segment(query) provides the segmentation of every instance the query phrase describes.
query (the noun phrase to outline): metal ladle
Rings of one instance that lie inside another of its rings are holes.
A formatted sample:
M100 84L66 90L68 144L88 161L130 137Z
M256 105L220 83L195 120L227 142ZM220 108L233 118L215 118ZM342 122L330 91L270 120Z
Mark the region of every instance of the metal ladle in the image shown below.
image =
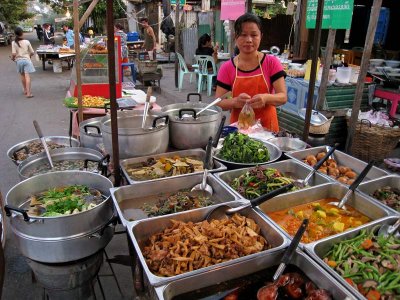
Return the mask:
M34 119L33 124L38 135L44 148L46 155L48 159L50 165L53 170L54 167L53 162L51 157L49 151L47 144L43 135L40 127L37 121L35 120Z
M349 200L350 196L364 179L372 167L374 163L373 159L363 170L356 179L350 186L348 190L341 200L340 202L331 202L328 204L337 206L339 209L343 209L346 210L345 203Z
M197 117L203 112L210 108L211 107L215 105L221 101L227 98L231 97L232 93L230 90L229 92L228 92L224 94L220 97L216 99L205 107L198 112L196 113Z
M142 122L142 129L145 129L145 125L148 113L148 109L150 104L150 101L152 93L152 88L150 87L148 87L146 96L146 100L144 110Z
M219 220L228 218L228 216L248 208L257 206L277 196L286 192L294 187L294 183L289 183L291 184L286 185L266 194L260 196L250 201L246 204L238 207L232 208L227 205L221 205L209 212L206 218L207 222L215 219Z
M210 137L207 145L205 158L204 161L204 170L202 180L202 182L194 186L191 190L190 195L192 196L211 197L213 193L213 190L211 186L207 184L207 182L208 170L211 169L211 165L210 160L211 156L212 144L213 140L212 137Z

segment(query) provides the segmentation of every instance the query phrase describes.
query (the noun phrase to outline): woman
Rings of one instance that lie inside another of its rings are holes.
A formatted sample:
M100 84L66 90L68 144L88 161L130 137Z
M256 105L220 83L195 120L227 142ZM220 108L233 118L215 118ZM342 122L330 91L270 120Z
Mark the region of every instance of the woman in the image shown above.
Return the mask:
M195 52L196 55L206 55L211 56L213 57L215 62L217 63L218 46L217 45L214 49L212 46L212 43L210 35L206 33L207 34L203 34L199 39L198 43L198 47Z
M228 91L232 91L233 98L223 100L218 104L222 109L231 111L231 123L238 121L238 117L241 110L245 103L249 103L255 112L256 119L260 119L263 127L270 131L277 132L279 129L276 107L285 104L287 100L287 95L284 77L286 75L279 61L276 57L259 52L258 49L262 37L260 20L257 16L247 13L238 18L235 23L235 41L240 53L236 56L222 65L217 76L217 84L216 97L219 97Z
M18 27L15 30L15 41L12 42L12 54L11 59L16 62L17 68L17 72L20 73L22 83L24 92L27 98L32 98L33 96L31 92L31 80L29 74L35 72L35 69L30 58L34 55L34 51L29 41L23 38L23 32L22 28Z
M44 36L43 34L44 40L44 44L47 45L54 45L55 43L54 36L51 32L50 28L50 24L44 24L43 26L44 32Z
M118 23L114 25L114 35L116 36L120 36L121 49L122 55L122 62L124 63L128 62L128 54L127 41L127 37L126 33L124 33L123 29L124 29L122 25Z

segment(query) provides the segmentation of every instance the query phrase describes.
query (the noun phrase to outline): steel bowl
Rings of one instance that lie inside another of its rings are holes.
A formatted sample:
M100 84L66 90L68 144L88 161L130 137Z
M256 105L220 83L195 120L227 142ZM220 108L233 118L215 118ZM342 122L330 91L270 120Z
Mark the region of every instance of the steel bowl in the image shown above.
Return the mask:
M214 153L214 159L221 162L222 163L229 169L235 169L249 167L259 165L267 164L276 161L281 157L282 153L282 151L275 145L267 141L257 140L263 143L268 149L270 155L270 159L268 161L259 163L241 163L229 161L222 158L218 156L220 149L217 149Z
M80 142L76 139L71 137L65 136L49 136L45 137L45 139L48 143L50 141L62 145L66 147L78 147L80 146ZM32 139L21 142L11 147L7 152L7 156L18 166L22 161L16 159L15 157L15 153L23 148L32 142L36 142L40 143L41 142L39 138L34 138L36 139Z
M277 137L269 140L269 142L275 145L283 152L296 151L306 149L307 145L307 143L303 142L303 141L297 138L283 137Z

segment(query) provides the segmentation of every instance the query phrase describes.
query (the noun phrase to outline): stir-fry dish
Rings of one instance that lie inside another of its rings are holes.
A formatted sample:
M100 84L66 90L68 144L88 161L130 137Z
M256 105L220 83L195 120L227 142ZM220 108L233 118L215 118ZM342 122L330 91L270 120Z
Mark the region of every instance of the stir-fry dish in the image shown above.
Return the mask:
M213 204L213 201L207 196L196 195L192 195L188 189L186 190L182 190L176 193L164 198L160 199L157 203L153 205L145 203L142 208L145 213L149 216L158 216L165 215L178 212L185 211L197 208L205 207Z
M50 164L46 163L33 167L28 168L23 170L23 175L27 177L32 177L32 176L46 173L50 172L70 170L85 170L85 161L81 159L77 159L75 160L66 160L54 161L53 164L54 168L51 168ZM87 170L92 172L96 171L98 167L98 163L96 162L89 161L87 165Z
M26 149L25 147L15 152L14 157L17 161L22 161L28 158L29 156L37 154L43 152L44 150L43 144L39 141L32 141L26 145ZM46 142L46 143L49 149L53 149L64 148L65 146L66 145L61 145L51 141Z
M376 227L370 231L366 230L361 230L358 236L335 244L329 252L324 256L324 261L346 280L350 285L370 300L387 299L400 299L400 240L392 236L386 237L374 235Z
M72 186L59 187L50 189L31 196L27 199L29 207L28 214L33 216L50 217L68 215L74 214L89 210L95 207L99 204L104 201L104 199L100 191L97 190L84 185L70 185Z
M126 170L128 174L133 180L140 181L149 180L173 176L192 173L196 172L203 171L203 162L197 158L193 157L186 157L174 156L172 157L150 158L145 162L129 165L128 165Z
M248 255L260 252L270 247L268 243L260 234L260 227L251 219L235 213L230 219L206 221L196 223L190 222L187 223L179 221L172 220L172 226L159 233L152 235L143 250L143 254L150 270L159 276L169 277L206 267Z
M384 204L398 211L400 211L400 189L388 186L386 186L375 191L371 196L372 196Z
M326 160L320 168L319 171L326 174L344 184L351 185L354 181L357 175L351 168L344 166L339 166L335 159L331 158ZM317 154L316 156L312 155L308 155L303 161L311 166L313 166L327 154L323 151Z
M309 224L301 240L304 243L309 243L326 237L332 235L360 226L370 221L370 219L347 204L345 209L340 209L336 206L329 203L341 201L335 198L328 198L296 206L291 208L273 212L267 212L268 216L272 219L287 232L292 236L295 235L304 218L309 218Z
M278 170L273 168L269 168L260 166L256 166L245 173L234 179L230 182L230 186L244 197L248 199L253 199L277 189L293 182L293 179L286 177ZM293 187L291 191L298 189L297 187Z
M196 299L206 299L215 295L215 299L234 300L264 300L287 299L328 300L333 299L327 290L320 289L297 267L293 265L288 265L284 274L279 278L275 284L271 282L275 271L277 267L272 267L249 275L219 283L214 285L199 289L174 297L173 300Z
M270 155L267 147L261 142L253 139L244 134L238 132L234 132L229 134L225 139L223 143L223 146L218 155L219 158L232 162L241 163L259 163L268 162L270 159Z

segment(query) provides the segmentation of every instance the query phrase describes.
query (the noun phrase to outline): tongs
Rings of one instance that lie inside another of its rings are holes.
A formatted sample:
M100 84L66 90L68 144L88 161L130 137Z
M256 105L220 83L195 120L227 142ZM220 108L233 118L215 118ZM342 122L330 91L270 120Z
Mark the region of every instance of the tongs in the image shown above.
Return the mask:
M152 88L150 87L148 87L146 96L146 100L144 110L142 122L142 129L145 129L145 125L148 112L149 104L150 104L150 100L152 93Z

